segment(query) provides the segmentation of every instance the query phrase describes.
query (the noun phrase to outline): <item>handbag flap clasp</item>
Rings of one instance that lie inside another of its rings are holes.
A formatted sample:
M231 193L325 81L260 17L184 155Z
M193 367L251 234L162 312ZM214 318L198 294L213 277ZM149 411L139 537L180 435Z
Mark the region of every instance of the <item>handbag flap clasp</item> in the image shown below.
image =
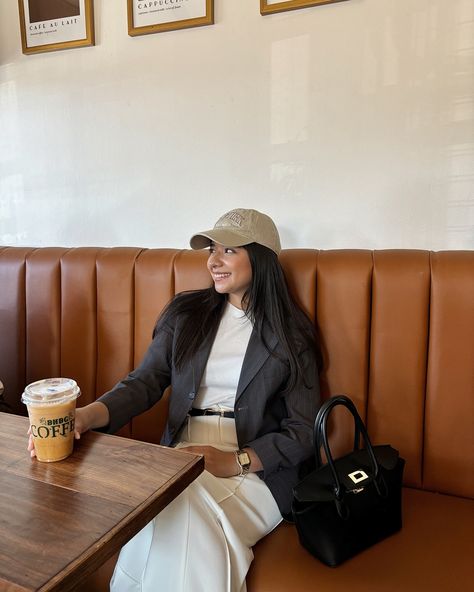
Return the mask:
M352 480L354 484L357 484L369 478L366 472L360 469L357 470L352 472L348 474L348 477Z

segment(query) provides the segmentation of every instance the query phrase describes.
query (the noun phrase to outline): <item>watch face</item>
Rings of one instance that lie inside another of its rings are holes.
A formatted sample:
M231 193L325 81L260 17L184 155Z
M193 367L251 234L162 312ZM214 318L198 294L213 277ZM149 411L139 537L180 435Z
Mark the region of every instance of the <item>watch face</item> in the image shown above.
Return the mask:
M240 463L243 467L249 466L251 462L250 459L250 458L247 452L242 452L238 454L238 458Z

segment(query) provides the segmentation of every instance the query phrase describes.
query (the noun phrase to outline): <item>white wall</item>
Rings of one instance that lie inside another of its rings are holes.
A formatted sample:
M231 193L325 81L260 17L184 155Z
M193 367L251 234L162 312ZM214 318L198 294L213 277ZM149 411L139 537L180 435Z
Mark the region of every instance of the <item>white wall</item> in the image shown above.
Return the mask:
M283 247L474 249L474 0L354 0L262 17L258 0L215 0L216 25L132 38L127 35L126 0L95 0L96 47L25 56L21 52L17 0L0 0L0 245L123 245L186 248L191 233L210 227L220 214L234 207L253 207L271 214L281 229Z

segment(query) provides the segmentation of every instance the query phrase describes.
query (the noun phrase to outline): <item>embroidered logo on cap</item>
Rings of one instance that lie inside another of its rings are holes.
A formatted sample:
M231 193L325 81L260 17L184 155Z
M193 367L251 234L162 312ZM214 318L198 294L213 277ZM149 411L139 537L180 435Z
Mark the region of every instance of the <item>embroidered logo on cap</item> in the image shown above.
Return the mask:
M243 222L244 221L242 216L238 213L234 211L232 211L223 217L222 221L226 220L232 223L232 225L236 226L241 227Z

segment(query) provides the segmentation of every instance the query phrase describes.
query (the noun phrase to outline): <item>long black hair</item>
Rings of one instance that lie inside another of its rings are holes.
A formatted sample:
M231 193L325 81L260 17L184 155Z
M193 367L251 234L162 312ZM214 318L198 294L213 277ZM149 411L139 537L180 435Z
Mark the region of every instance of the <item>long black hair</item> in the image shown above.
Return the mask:
M245 314L250 318L259 337L267 348L264 338L264 325L267 323L276 336L283 352L283 359L289 364L290 376L286 389L291 390L299 380L304 381L304 373L299 358L298 353L310 348L314 351L317 365L320 370L322 360L316 331L313 324L291 296L282 267L275 252L268 248L256 243L243 246L248 253L252 271L252 281L242 300L245 306ZM175 366L180 370L190 362L205 340L214 340L227 300L226 294L219 294L213 286L207 289L180 293L166 308L160 318L166 315L183 315L185 320L177 337L175 353Z

